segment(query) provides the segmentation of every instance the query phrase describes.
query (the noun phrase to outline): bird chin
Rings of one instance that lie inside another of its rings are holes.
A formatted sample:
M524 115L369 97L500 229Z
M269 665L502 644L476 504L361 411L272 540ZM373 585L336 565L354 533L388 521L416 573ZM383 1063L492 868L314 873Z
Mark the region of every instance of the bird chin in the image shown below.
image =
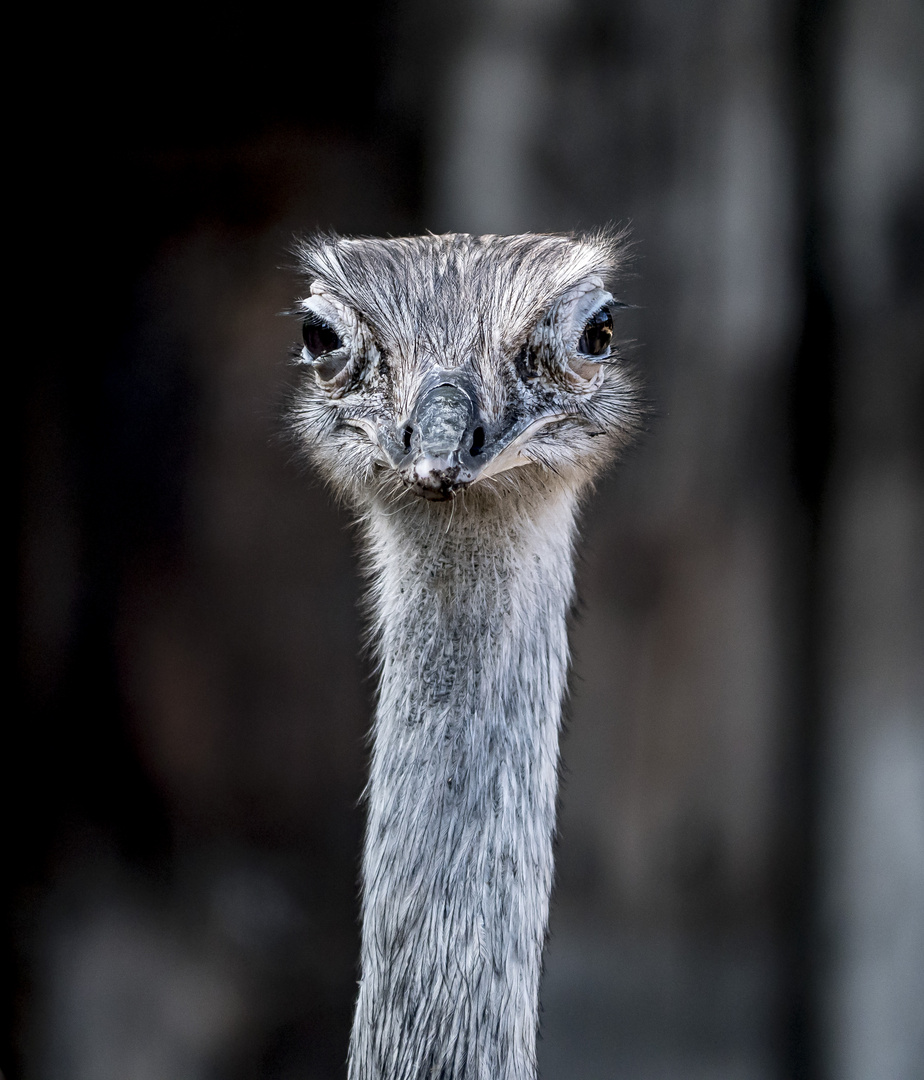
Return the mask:
M415 480L406 475L402 476L402 481L413 494L425 500L433 502L448 502L476 487L480 488L481 482L513 471L521 467L537 464L517 449L506 450L489 462L475 474L460 482L441 483L433 482L428 483Z
M459 493L463 492L468 485L457 488L439 489L421 488L411 485L410 490L415 494L426 501L435 502L445 502L454 499Z

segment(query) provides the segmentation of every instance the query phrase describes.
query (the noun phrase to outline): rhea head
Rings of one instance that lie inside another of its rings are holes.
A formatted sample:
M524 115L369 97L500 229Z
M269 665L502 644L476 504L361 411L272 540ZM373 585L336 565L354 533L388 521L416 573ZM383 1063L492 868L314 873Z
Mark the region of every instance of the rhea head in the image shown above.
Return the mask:
M622 261L623 247L619 235L597 233L585 235L468 236L464 234L388 239L359 239L320 235L300 242L296 252L309 289L297 305L304 340L295 358L308 371L295 408L296 431L333 487L356 505L404 494L434 501L449 501L464 493L494 502L506 492L559 484L581 489L630 437L638 422L634 390L614 338L614 315L621 305L609 290Z

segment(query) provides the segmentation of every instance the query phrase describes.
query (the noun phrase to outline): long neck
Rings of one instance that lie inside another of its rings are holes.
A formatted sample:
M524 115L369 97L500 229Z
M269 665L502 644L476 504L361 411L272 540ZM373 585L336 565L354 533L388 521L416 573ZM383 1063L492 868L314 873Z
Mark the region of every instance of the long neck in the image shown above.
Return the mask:
M419 503L392 515L380 508L367 519L368 548L374 574L374 610L382 667L369 788L369 815L363 867L362 975L350 1053L350 1080L527 1080L534 1077L539 978L552 878L560 716L568 663L566 620L573 588L574 495L561 491L530 507L495 507L493 512Z

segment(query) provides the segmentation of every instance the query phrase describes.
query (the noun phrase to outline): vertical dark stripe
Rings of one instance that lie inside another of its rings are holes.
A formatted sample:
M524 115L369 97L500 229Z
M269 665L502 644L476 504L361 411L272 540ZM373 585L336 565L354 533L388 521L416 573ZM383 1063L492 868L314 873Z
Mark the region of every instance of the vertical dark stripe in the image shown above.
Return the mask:
M784 1054L781 1075L793 1080L822 1080L825 1073L820 1036L820 947L818 927L820 892L820 769L823 761L826 726L823 664L829 629L825 591L824 513L833 453L837 436L834 405L837 371L836 327L830 285L825 272L826 222L822 180L832 141L833 83L832 52L836 0L800 0L794 12L793 124L797 159L797 205L801 214L803 308L800 338L792 366L789 408L791 475L802 512L792 540L795 603L793 608L794 716L789 758L792 800L785 834L784 885L781 895L782 940L786 941L782 1011Z

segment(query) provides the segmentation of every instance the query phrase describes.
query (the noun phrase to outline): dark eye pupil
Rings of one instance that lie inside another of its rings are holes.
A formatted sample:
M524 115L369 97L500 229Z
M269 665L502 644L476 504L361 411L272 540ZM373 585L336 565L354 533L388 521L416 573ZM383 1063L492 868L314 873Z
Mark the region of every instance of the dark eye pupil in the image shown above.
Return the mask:
M578 351L584 355L597 356L601 355L609 349L613 334L613 319L609 307L603 306L586 323L577 347Z
M302 330L303 340L308 353L314 358L341 348L343 344L337 333L329 326L319 320L308 319L303 323Z

